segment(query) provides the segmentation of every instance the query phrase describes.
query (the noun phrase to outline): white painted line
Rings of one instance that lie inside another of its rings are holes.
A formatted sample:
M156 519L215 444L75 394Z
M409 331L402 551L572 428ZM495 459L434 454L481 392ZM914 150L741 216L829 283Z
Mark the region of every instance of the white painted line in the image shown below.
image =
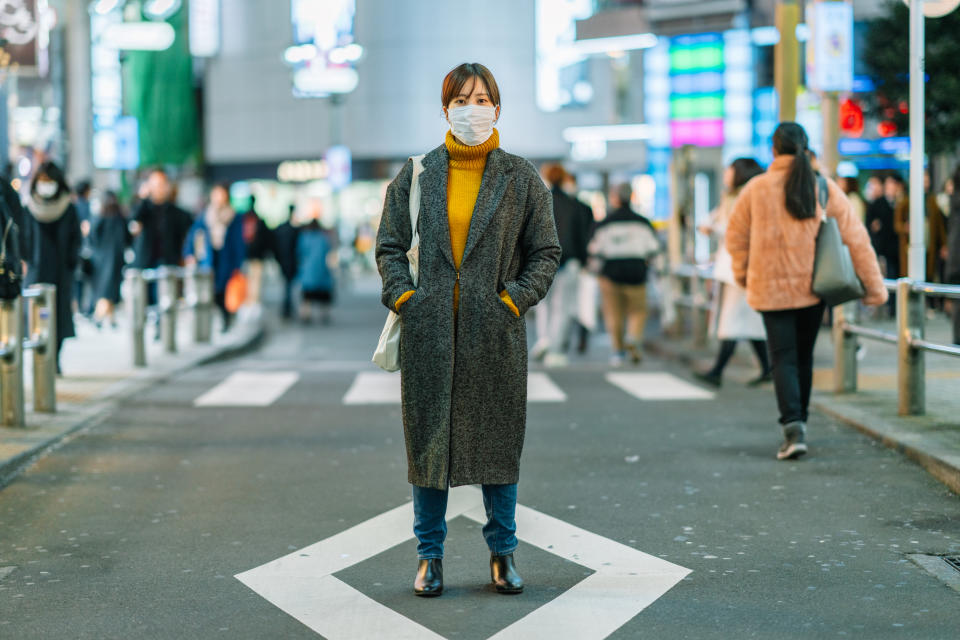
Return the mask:
M317 633L327 638L388 638L402 640L443 640L441 636L389 608L384 606L331 575L286 578L278 580L256 575L247 577L237 576L251 589Z
M613 541L527 507L517 505L517 535L523 541L594 570L593 575L493 636L499 640L547 637L562 640L597 640L608 636L676 585L690 570ZM379 637L436 639L441 637L371 599L337 579L331 574L363 561L412 538L412 503L406 503L325 540L235 576L244 584L310 628L330 639ZM451 490L446 517L450 520L462 515L482 524L486 519L481 493L476 487L461 487Z
M375 372L371 373L364 372L357 374L352 384L343 398L343 404L351 405L401 404L401 392L400 373ZM528 402L541 403L565 402L567 398L566 394L553 382L547 374L540 372L530 372L528 376Z
M528 375L528 391L527 389L528 402L566 402L567 396L551 379L546 373L540 372L530 372Z
M607 373L606 380L637 398L644 400L706 400L713 399L715 394L671 374L665 373Z
M369 373L364 372L357 375L342 402L347 405L396 404L401 402L400 373L383 373L379 372Z
M234 373L225 380L196 399L193 404L198 407L225 406L270 406L300 379L299 372L258 372L240 371Z

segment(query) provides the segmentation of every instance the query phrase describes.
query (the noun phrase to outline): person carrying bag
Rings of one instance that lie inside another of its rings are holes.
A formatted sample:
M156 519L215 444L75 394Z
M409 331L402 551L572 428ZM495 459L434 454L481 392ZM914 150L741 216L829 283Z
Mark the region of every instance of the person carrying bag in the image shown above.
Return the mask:
M857 218L843 192L833 181L823 179L820 190L826 208L817 202L817 177L809 161L809 139L801 125L784 121L773 134L774 160L767 172L752 179L744 187L735 204L727 230L726 241L736 282L747 289L747 303L762 314L772 363L774 383L784 441L777 453L777 459L794 459L807 453L806 433L812 381L814 348L826 304L861 297L853 282L863 282L863 304L882 305L888 298L876 256L863 223ZM849 266L844 263L844 252L848 253Z

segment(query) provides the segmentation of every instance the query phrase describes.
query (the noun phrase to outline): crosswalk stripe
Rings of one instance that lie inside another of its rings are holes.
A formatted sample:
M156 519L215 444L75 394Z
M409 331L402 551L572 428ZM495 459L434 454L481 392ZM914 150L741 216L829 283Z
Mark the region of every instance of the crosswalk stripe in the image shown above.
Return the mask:
M296 372L261 372L239 371L231 375L222 382L194 400L194 406L201 407L258 406L263 407L272 405L291 387L299 380L300 375Z
M605 376L607 381L633 396L642 400L708 400L714 398L714 393L692 384L678 377L668 373L638 373L610 373Z
M400 377L399 373L364 372L357 374L351 386L343 398L343 404L351 405L400 404L401 398ZM547 374L540 372L530 372L528 378L528 402L541 403L566 402L567 396L550 378Z

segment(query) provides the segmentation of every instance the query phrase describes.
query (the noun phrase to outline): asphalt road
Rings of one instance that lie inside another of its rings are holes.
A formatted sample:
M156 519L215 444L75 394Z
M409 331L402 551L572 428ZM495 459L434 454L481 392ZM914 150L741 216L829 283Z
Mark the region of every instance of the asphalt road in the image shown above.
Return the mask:
M358 373L374 373L368 357L384 314L370 293L345 297L330 326L278 326L259 352L198 369L122 403L110 417L55 449L0 491L0 639L118 638L316 638L318 634L234 577L323 540L409 502L398 404L344 404ZM797 463L777 462L772 389L749 390L733 382L708 400L639 399L607 380L602 338L588 360L545 373L566 400L531 403L520 487L520 504L692 571L609 638L957 638L960 628L960 595L909 561L908 553L960 553L960 501L921 469L847 428L816 415L811 422L811 456ZM447 592L439 599L419 600L410 594L416 549L411 539L336 572L337 580L439 635L452 638L486 638L556 598L593 572L526 542L516 554L529 588L522 596L500 597L487 587L487 554L476 522L460 516L451 522L446 563ZM274 383L279 395L262 406L234 407L193 403L237 372L281 374L249 390L251 400ZM290 583L284 589L309 600L310 616L334 616L341 602ZM636 371L689 379L686 370L649 358ZM359 616L350 637L367 638L370 620ZM579 635L590 639L590 618Z

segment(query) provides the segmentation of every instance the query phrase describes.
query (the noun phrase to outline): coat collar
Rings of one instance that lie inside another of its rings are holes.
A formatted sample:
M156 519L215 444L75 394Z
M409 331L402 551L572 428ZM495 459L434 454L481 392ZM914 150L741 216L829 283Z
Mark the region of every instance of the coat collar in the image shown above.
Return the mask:
M508 154L497 147L489 153L483 175L468 234L467 242L461 263L466 260L492 219L502 198L509 180L508 174L513 171L513 165ZM420 177L422 193L437 195L421 200L428 205L421 210L425 214L431 202L435 209L427 214L435 216L446 241L440 241L441 250L450 263L454 264L449 238L450 234L446 205L447 201L447 183L449 159L448 151L444 145L440 145L425 156L423 162L424 170ZM441 201L444 206L436 207Z

